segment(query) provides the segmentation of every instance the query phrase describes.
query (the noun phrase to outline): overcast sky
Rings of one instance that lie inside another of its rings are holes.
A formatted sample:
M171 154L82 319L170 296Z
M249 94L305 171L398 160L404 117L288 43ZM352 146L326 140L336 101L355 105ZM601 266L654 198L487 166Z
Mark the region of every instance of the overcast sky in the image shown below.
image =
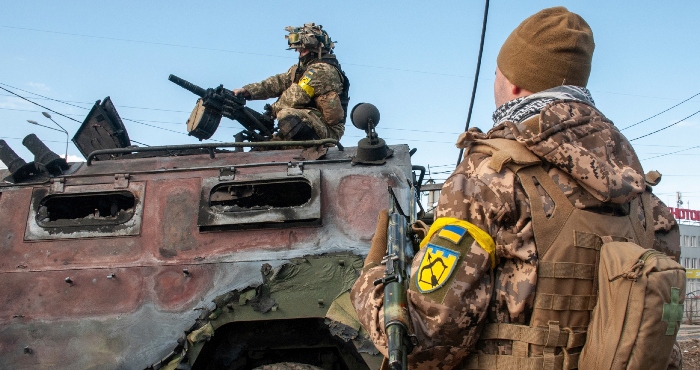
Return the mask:
M322 24L336 42L336 53L351 81L351 105L369 101L379 108L382 118L377 131L391 144L405 143L418 149L413 163L431 167L434 179L445 179L459 155L453 143L465 124L475 69L484 5L482 1L343 1L312 2L302 1L138 2L64 1L28 1L4 3L0 18L0 85L81 122L94 102L110 95L134 140L153 145L198 142L187 135L184 123L197 98L166 80L170 72L204 87L223 85L232 89L287 70L297 60L294 52L286 50L284 26L314 22ZM492 126L494 63L500 46L513 28L528 16L547 6L563 5L583 16L593 29L596 45L589 87L598 107L621 129L658 114L700 92L700 78L697 71L700 34L697 27L700 1L646 1L624 2L598 1L492 1L472 125L486 130ZM700 148L697 149L700 113L655 134L632 141L646 171L656 169L665 176L655 192L670 205L675 204L675 193L679 190L692 209L700 209ZM35 133L58 153L64 153L65 135L25 123L28 118L52 126L40 113L43 109L0 91L0 136L28 161L32 155L20 144L26 134ZM700 110L700 96L622 132L631 140L674 123ZM230 141L241 126L225 118L212 140ZM354 145L364 134L348 123L343 145ZM54 114L55 119L73 134L80 124ZM250 106L260 110L265 102L250 102ZM72 143L68 153L81 156ZM73 104L69 105L39 97L35 94Z

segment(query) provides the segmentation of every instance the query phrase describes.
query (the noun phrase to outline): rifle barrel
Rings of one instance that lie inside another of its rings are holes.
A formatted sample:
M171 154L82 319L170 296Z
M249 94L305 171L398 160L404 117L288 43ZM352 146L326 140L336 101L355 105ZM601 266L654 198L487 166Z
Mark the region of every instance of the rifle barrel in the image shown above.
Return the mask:
M388 232L387 256L385 278L397 277L384 285L384 309L385 331L387 335L388 358L390 370L407 370L407 356L411 351L412 347L409 336L408 328L410 324L410 320L406 290L408 286L406 270L406 248L410 243L407 234L407 218L398 212L399 207L392 188L388 188L392 199L390 209Z
M206 94L206 90L198 86L176 76L170 73L168 80L187 90L200 97L204 97Z

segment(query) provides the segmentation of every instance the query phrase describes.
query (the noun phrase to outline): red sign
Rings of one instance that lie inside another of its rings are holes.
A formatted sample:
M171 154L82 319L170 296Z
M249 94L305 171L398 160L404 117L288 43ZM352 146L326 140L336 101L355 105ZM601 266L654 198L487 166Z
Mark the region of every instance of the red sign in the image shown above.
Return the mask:
M700 211L694 210L685 209L669 207L672 214L677 220L683 220L700 221Z

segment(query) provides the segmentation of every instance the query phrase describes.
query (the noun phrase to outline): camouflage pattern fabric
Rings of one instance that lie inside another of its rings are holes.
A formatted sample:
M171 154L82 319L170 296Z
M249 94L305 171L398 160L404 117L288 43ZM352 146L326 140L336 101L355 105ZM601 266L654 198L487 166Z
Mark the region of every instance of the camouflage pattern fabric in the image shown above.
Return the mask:
M294 65L285 73L272 76L260 82L246 85L242 87L249 92L252 100L262 100L277 97L277 101L272 104L272 113L278 120L286 115L293 115L314 129L321 140L327 138L338 139L342 137L345 128L343 123L344 113L339 96L343 90L343 80L337 69L328 63L316 62L311 62L308 66ZM300 68L305 68L304 75L296 76L296 71Z
M530 203L516 175L505 167L499 173L489 167L491 157L485 154L467 151L464 159L443 186L435 217L452 217L466 220L488 232L496 242L496 254L500 261L494 272L488 267L486 253L475 242L462 266L462 272L449 288L448 297L441 305L426 299L420 294L409 291L409 305L416 336L421 344L409 357L410 369L453 369L472 351L488 354L512 355L510 341L490 341L482 346L474 348L485 322L527 324L532 312L536 289L538 259L531 222ZM629 214L629 203L646 189L641 165L631 145L613 124L591 105L571 100L558 100L547 105L539 115L539 122L529 120L523 123L503 122L486 133L471 130L460 137L460 142L468 148L472 139L504 138L518 141L546 162L545 169L576 208L616 215ZM386 340L383 330L383 288L373 286L372 281L383 275L384 266L365 269L351 291L351 297L361 322L381 352L386 352ZM663 203L654 196L654 224L657 240L655 246L669 255L677 256L680 252L677 224ZM543 192L542 199L551 214L554 204L547 194ZM414 260L413 271L421 257L420 253Z
M680 346L678 342L676 342L673 347L673 348L667 369L668 370L682 370L682 352Z

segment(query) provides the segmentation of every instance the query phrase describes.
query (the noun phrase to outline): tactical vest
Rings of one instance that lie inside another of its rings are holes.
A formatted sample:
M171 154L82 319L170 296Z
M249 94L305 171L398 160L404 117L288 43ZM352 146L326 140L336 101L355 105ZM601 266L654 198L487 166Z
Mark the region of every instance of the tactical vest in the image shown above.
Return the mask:
M577 369L581 350L586 341L586 334L593 310L597 302L598 272L601 245L614 241L632 241L645 248L652 248L654 235L651 200L649 192L631 201L629 214L625 216L615 216L596 213L576 208L544 169L540 159L526 148L513 140L501 139L477 140L469 151L492 155L490 167L499 172L504 166L515 172L530 202L533 229L539 263L535 297L529 325L502 323L486 323L476 348L495 341L499 344L512 343L512 355L497 355L473 353L467 359L467 369ZM545 213L543 199L546 195L556 205L550 217ZM637 218L641 207L645 216L646 226Z
M344 113L344 117L341 123L345 123L347 117L349 101L350 99L349 94L350 82L345 74L336 58L334 57L323 57L319 59L314 59L306 63L304 67L302 67L298 64L294 66L292 71L293 79L293 83L298 83L310 65L316 63L324 63L333 66L339 73L343 81L343 90L339 96ZM313 107L315 105L312 100Z

